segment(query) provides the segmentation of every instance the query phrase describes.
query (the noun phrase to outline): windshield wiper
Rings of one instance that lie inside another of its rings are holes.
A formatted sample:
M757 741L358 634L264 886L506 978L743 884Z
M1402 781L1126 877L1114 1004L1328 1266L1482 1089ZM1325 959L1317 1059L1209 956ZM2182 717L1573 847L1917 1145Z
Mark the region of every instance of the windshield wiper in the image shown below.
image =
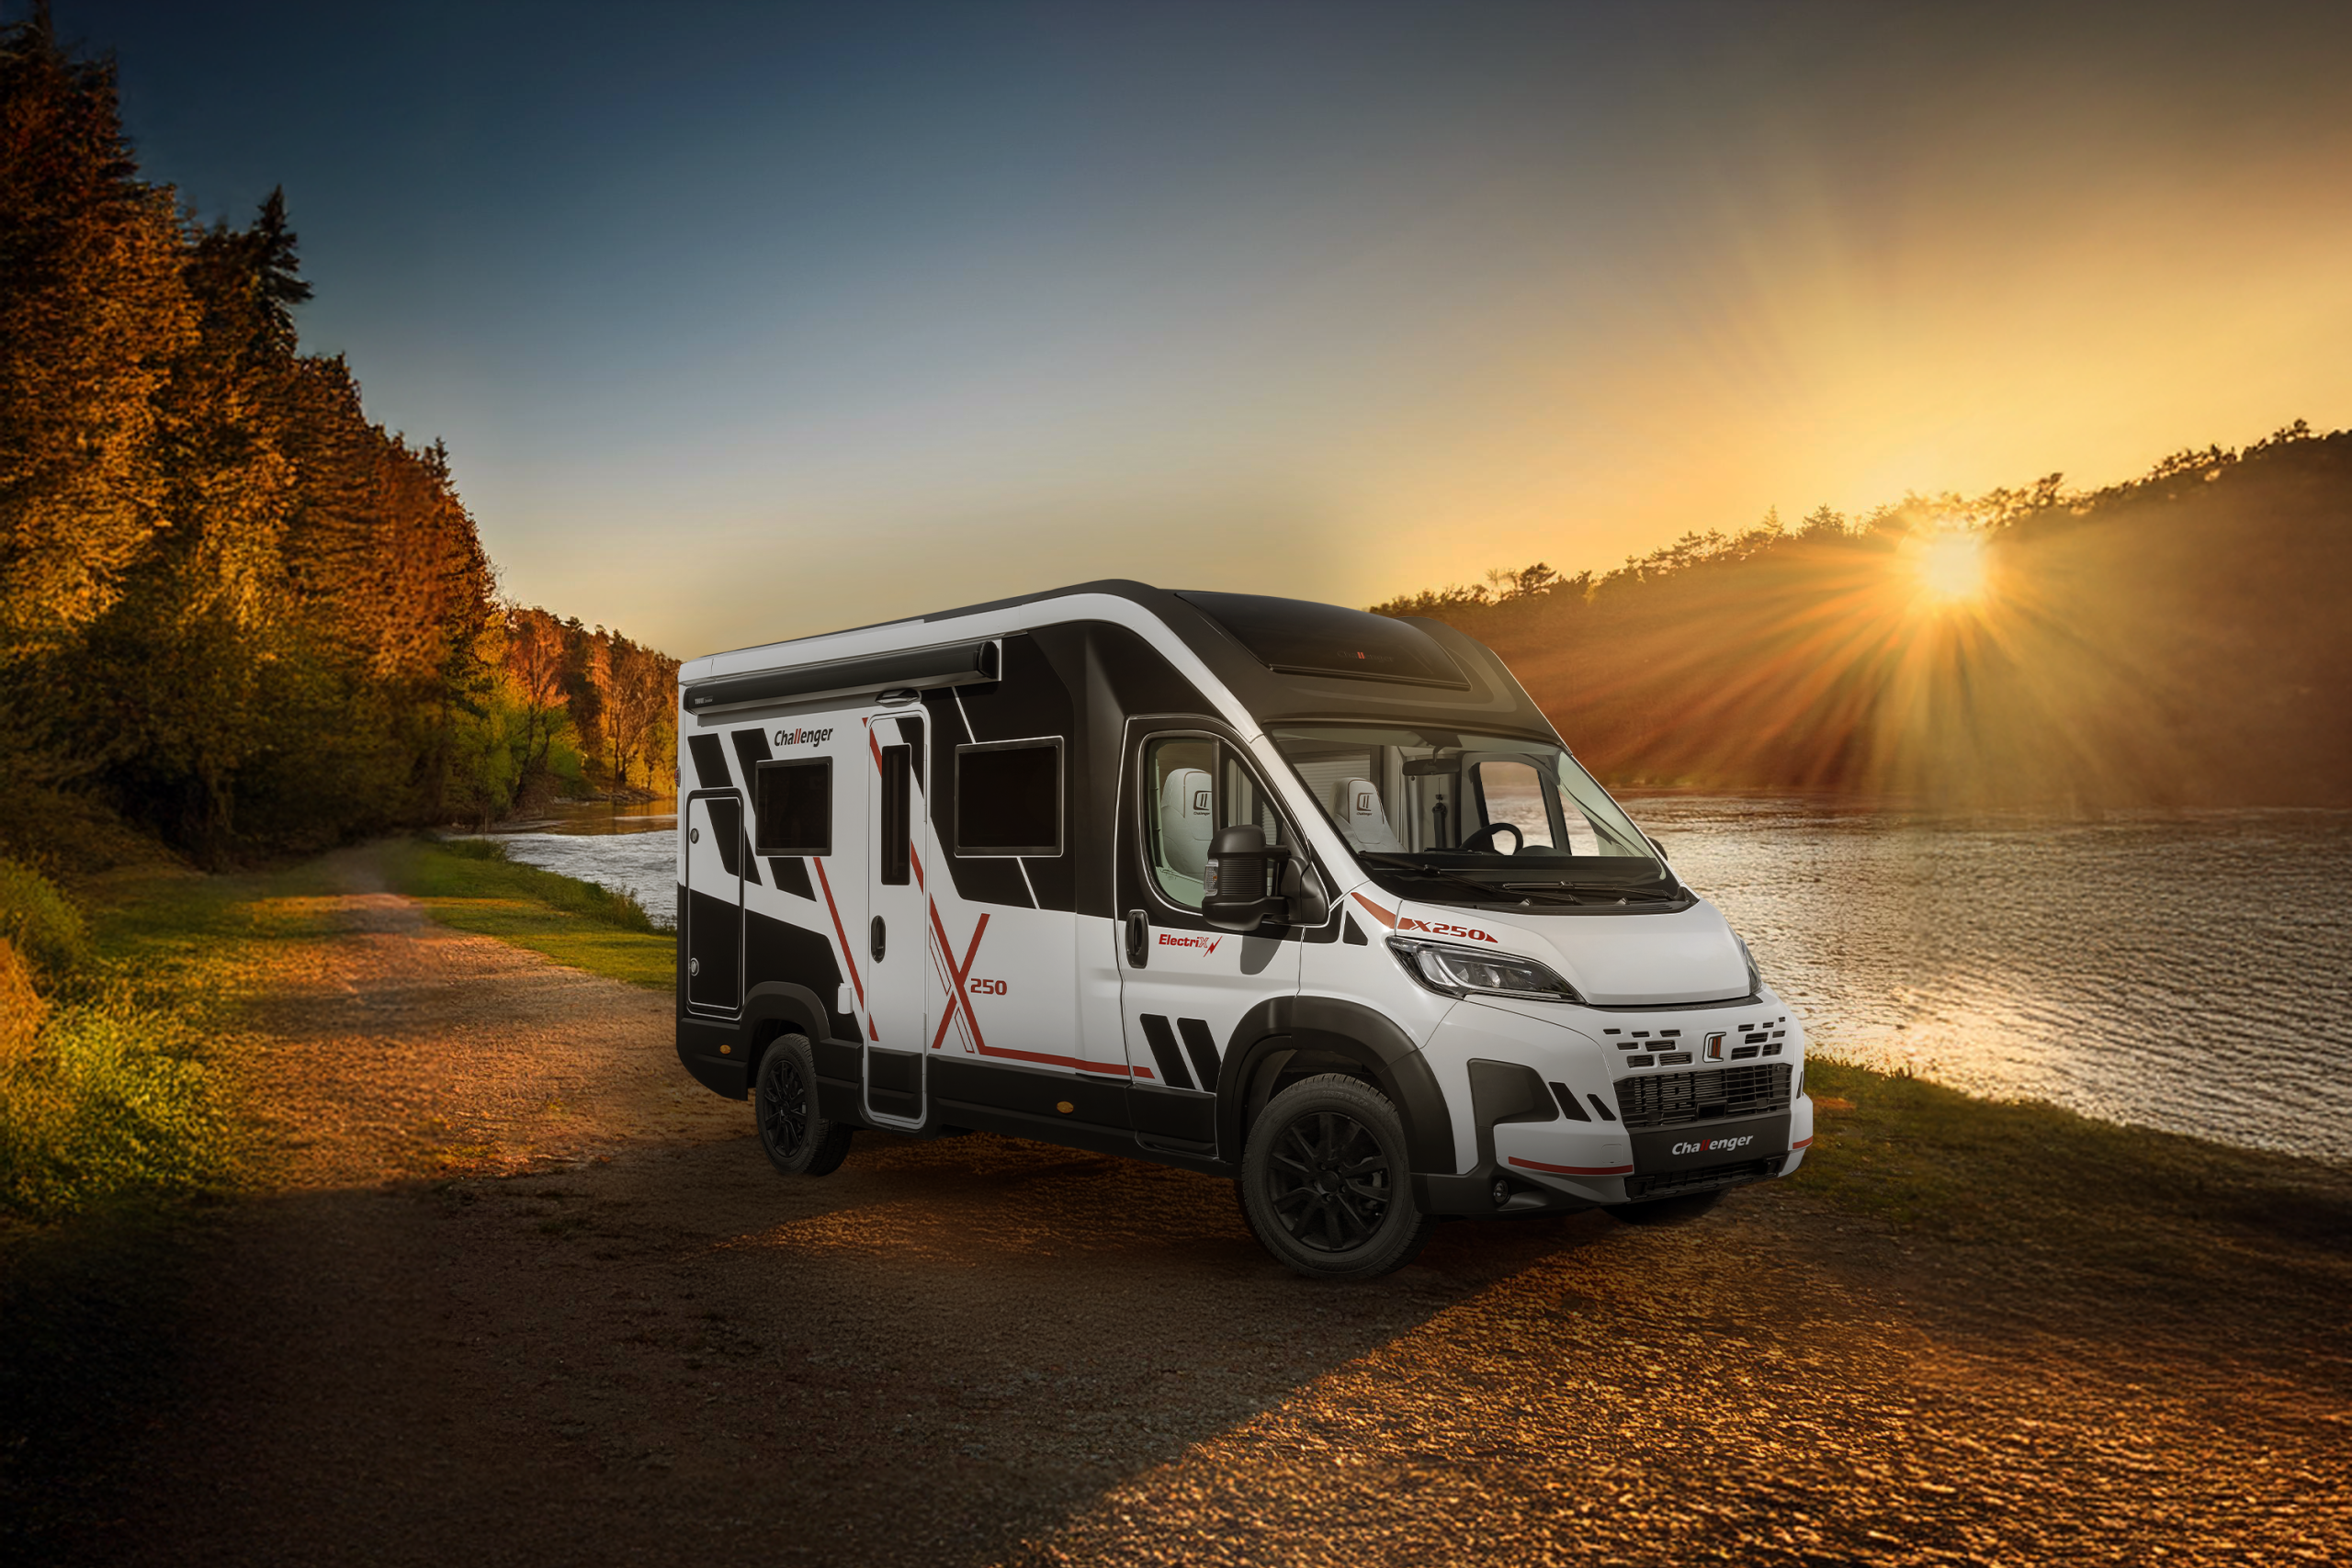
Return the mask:
M1672 902L1677 891L1671 886L1661 887L1657 885L1600 885L1554 883L1532 884L1506 883L1499 886L1512 891L1549 891L1577 894L1626 902Z
M1501 896L1508 885L1487 884L1457 873L1422 865L1403 857L1373 852L1362 852L1362 857L1366 863L1396 870L1413 876L1441 880L1475 893L1482 902L1509 903L1514 900ZM1557 885L1530 885L1525 888L1511 888L1523 895L1527 892L1558 893ZM1553 898L1549 901L1577 903L1583 901L1570 895Z

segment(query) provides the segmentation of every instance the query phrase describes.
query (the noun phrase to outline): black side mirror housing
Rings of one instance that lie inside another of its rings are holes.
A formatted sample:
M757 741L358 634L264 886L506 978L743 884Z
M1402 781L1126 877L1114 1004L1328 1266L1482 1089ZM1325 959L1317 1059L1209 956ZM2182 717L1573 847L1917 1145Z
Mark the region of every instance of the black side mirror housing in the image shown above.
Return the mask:
M1267 845L1262 829L1252 824L1221 828L1215 837L1205 868L1203 914L1212 928L1237 932L1252 932L1269 919L1288 923L1290 900L1281 895L1282 870L1292 855L1287 847Z

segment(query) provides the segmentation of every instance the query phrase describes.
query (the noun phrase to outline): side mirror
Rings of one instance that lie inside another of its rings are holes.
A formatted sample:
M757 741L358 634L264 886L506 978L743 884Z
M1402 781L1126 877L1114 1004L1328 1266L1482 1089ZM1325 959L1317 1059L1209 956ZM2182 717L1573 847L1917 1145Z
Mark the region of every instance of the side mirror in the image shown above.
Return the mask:
M1204 868L1204 917L1214 929L1238 932L1253 932L1267 919L1288 920L1288 900L1279 895L1279 866L1291 858L1289 848L1267 846L1262 829L1252 824L1223 828L1216 832Z

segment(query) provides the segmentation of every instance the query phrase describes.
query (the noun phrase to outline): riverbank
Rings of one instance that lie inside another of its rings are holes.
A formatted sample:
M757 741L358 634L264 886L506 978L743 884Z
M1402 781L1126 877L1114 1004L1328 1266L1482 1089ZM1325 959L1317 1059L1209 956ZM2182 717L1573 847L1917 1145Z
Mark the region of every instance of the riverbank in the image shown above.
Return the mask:
M391 889L419 901L428 914L451 928L489 936L577 968L666 993L675 987L675 935L657 923L635 897L598 883L574 878L511 860L503 844L493 839L457 839L441 840L413 840L386 843L375 852Z
M665 937L598 923L512 864L401 841L251 878L119 879L92 899L92 940L134 967L219 964L206 1060L228 1085L243 1156L212 1187L10 1234L0 1355L1 1507L17 1560L215 1561L356 1555L556 1561L601 1541L607 1555L752 1561L786 1527L839 1562L1295 1561L1450 1561L1464 1540L1560 1542L1647 1562L1727 1551L1743 1562L1925 1562L1951 1550L1996 1560L2203 1561L2352 1549L2339 1457L2352 1388L2340 1303L2352 1293L2352 1177L2332 1167L2109 1125L1816 1060L1820 1137L1805 1169L1674 1232L1629 1231L1601 1217L1444 1228L1420 1263L1385 1282L1337 1292L1289 1279L1248 1241L1223 1182L1001 1139L865 1140L826 1182L780 1183L756 1154L743 1109L685 1084L669 1053ZM875 1465L910 1446L945 1456L915 1500L871 1489Z

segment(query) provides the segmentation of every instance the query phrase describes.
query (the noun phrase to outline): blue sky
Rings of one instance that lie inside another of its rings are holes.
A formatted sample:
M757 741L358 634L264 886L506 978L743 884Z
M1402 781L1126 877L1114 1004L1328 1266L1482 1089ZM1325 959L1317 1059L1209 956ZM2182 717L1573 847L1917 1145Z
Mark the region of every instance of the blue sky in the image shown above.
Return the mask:
M116 53L141 164L205 218L240 219L282 182L318 296L300 319L307 347L350 356L376 418L421 440L442 436L510 593L694 654L1102 575L1362 603L1532 560L1600 567L1696 528L2068 472L2103 482L2184 444L2247 441L2292 418L2352 424L2352 23L2348 7L1419 5L202 6L57 0L60 32Z

